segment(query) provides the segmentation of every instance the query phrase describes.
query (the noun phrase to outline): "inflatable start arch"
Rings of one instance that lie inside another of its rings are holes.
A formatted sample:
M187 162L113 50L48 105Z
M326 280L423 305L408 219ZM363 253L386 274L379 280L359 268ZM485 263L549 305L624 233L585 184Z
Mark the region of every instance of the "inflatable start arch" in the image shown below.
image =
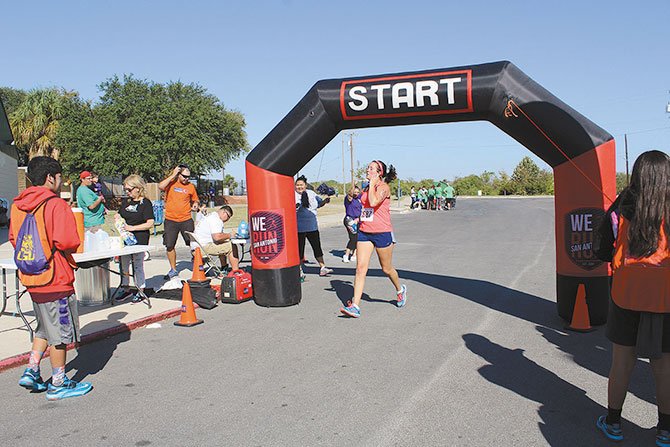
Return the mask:
M578 285L585 284L591 324L604 324L607 315L609 269L607 265L595 258L592 248L595 227L615 197L615 141L611 135L561 101L508 61L487 64L407 73L319 81L246 158L249 212L252 238L252 268L256 303L262 306L278 307L298 304L301 297L293 176L343 129L480 120L489 121L512 137L550 165L554 170L557 298L559 316L571 320Z

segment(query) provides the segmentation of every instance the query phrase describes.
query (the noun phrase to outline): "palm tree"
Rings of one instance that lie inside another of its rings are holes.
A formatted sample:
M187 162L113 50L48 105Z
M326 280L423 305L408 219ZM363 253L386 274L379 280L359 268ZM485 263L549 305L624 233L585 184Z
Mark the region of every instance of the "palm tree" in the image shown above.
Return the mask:
M58 159L60 154L60 149L56 147L54 143L60 120L64 117L67 103L71 98L76 97L78 93L55 88L37 89L29 91L23 102L10 114L9 118L16 145L26 153L28 160L36 156L48 156Z

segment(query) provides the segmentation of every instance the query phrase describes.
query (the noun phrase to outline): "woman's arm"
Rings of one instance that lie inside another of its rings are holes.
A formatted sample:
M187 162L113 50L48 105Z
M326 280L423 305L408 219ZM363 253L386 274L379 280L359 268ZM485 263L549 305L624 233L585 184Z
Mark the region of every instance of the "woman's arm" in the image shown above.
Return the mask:
M389 196L390 192L389 186L386 183L380 182L375 185L371 185L368 192L368 201L371 206L374 207L378 206L383 200Z
M144 223L137 225L126 225L126 229L129 231L138 231L149 230L153 228L154 223L154 219L149 219Z

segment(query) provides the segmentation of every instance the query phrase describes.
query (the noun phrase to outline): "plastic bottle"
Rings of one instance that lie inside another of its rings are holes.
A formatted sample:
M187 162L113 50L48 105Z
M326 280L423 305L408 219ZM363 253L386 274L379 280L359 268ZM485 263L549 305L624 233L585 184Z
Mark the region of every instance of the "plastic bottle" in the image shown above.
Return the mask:
M124 229L125 221L119 213L114 216L114 225L125 245L133 245L137 244L137 240L134 234L128 230Z
M249 238L249 231L247 222L243 219L238 226L237 233L237 237L242 238Z

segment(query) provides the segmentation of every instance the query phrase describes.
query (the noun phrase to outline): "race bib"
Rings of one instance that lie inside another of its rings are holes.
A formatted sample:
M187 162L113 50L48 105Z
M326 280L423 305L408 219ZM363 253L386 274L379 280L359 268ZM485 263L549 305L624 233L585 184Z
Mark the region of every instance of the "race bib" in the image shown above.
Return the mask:
M374 209L372 208L363 208L361 214L360 220L365 222L369 222L373 221L374 213Z

